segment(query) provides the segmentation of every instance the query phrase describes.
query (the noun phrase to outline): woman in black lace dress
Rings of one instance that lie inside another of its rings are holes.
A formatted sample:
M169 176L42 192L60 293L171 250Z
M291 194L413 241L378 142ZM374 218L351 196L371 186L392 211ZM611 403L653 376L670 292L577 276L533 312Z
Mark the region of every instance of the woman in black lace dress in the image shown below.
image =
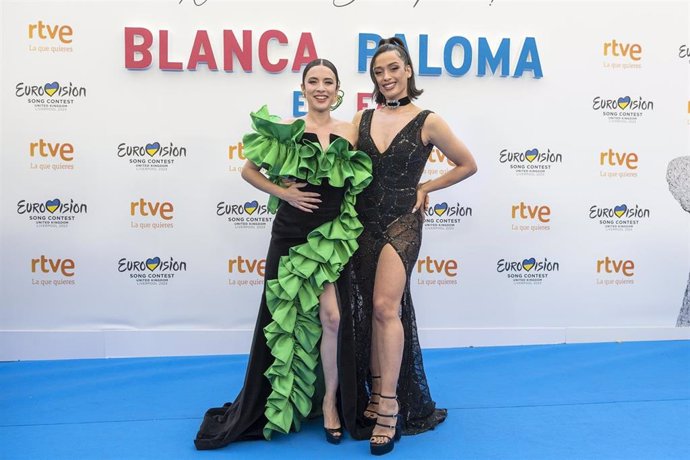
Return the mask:
M416 434L433 428L446 418L446 409L437 409L431 398L424 371L410 291L410 276L418 256L424 219L423 208L428 193L456 184L475 173L477 168L470 151L454 134L441 117L410 102L423 92L415 87L414 73L409 54L402 41L396 38L381 40L371 61L370 75L375 85L373 98L381 107L357 113L353 122L359 127L359 148L372 158L373 181L359 196L356 208L365 229L358 240L360 247L352 259L350 292L356 348L358 407L364 418L375 424L370 442L372 453L381 454L390 451L400 431L405 434ZM424 184L419 183L425 164L433 146L438 147L456 166L445 174Z

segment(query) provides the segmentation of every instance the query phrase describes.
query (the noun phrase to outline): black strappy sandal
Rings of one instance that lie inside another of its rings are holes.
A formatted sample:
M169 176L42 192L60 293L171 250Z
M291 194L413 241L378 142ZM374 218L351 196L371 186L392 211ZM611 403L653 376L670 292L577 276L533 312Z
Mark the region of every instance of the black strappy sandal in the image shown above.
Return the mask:
M390 415L378 413L378 417L395 418L396 420L395 425L389 425L381 424L377 420L376 425L387 428L394 429L394 434L392 438L387 435L382 435L372 434L372 438L370 441L370 450L372 455L383 455L392 451L394 447L394 443L400 440L402 433L402 419L399 413L400 409L399 402L398 403L398 413ZM387 441L383 443L374 443L373 438L377 437L387 438ZM395 399L397 402L397 396L389 396L379 395L380 398L389 399Z
M324 428L326 439L330 444L340 444L343 436L343 430L342 426L338 428Z
M376 422L378 413L374 410L370 410L368 406L378 406L378 401L374 402L371 398L374 396L380 397L380 393L372 392L363 415L367 425L374 425ZM380 376L372 376L371 379L380 379ZM368 415L367 413L374 415L372 416Z

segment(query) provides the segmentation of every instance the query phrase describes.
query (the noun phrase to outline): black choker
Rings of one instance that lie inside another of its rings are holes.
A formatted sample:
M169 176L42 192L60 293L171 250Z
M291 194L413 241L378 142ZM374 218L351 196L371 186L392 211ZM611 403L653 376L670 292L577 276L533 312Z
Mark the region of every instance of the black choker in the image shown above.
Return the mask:
M410 98L406 96L398 100L386 100L384 104L387 107L393 109L409 104L411 102Z

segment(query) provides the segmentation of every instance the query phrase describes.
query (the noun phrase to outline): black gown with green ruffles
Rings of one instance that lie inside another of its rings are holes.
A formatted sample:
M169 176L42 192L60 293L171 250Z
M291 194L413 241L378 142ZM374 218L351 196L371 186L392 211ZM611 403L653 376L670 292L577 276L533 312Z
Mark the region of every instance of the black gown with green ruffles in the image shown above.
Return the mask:
M355 209L356 196L371 182L371 161L367 155L354 149L344 138L331 134L330 145L324 151L314 133L305 133L305 121L297 120L289 124L283 124L264 107L251 115L254 132L243 137L245 155L253 163L265 170L270 180L280 184L282 178L291 177L308 184L301 190L318 192L322 201L313 213L303 212L273 197L269 198L269 210L276 212L266 262L264 287L243 388L233 403L207 410L195 440L196 448L202 450L219 448L235 441L254 439L270 439L273 432L286 433L299 430L303 420L320 406L313 404L317 379L321 330L318 298L327 283L335 283L358 246L357 238L363 230ZM341 412L352 413L356 408L356 395L347 389L340 392ZM354 362L345 353L341 379L353 389ZM344 336L352 337L351 331L347 330ZM343 327L352 328L346 320ZM340 315L351 318L346 311Z

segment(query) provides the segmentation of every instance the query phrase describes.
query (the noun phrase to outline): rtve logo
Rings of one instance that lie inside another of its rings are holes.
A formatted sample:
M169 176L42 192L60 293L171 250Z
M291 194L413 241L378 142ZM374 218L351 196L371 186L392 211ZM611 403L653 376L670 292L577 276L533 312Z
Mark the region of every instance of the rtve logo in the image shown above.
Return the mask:
M73 29L68 25L58 25L52 26L44 23L40 20L35 24L28 24L28 35L29 39L33 39L37 37L38 39L45 40L58 38L63 43L67 44L72 43L72 39Z
M39 257L41 258L31 259L31 269L32 273L37 273L37 271L44 273L60 273L66 277L71 277L74 275L75 263L73 259L53 259L47 258L44 254Z
M640 44L628 44L617 41L614 38L612 41L603 43L603 48L604 56L627 57L634 61L639 61L641 58L642 49Z
M428 163L446 163L451 166L455 166L455 164L449 159L436 147L434 147L431 152L428 159Z
M634 152L624 153L614 152L611 148L607 151L600 152L599 162L601 166L624 166L628 169L633 170L638 168L637 164L639 159L637 154Z
M259 276L264 277L266 259L248 259L238 255L237 258L228 260L228 273L257 273Z
M458 263L456 259L440 260L434 259L427 255L426 258L417 260L416 267L417 274L424 272L429 274L440 273L444 274L448 277L453 277L457 276Z
M60 142L53 143L44 141L44 139L39 139L39 141L30 143L29 152L30 158L35 158L37 155L46 158L54 158L58 157L62 160L68 162L73 160L74 146L70 143L58 143Z
M596 269L597 273L602 273L602 272L610 274L613 273L622 273L624 276L629 277L633 276L635 267L633 260L616 260L612 259L607 256L603 259L597 260L596 265Z
M245 160L246 158L243 152L244 148L244 146L242 142L238 142L237 144L228 146L228 159L232 161L236 157L241 160Z
M550 222L550 217L551 211L549 206L543 205L527 205L522 201L516 205L512 205L512 218L525 220L529 219L533 220L536 219L543 223Z
M170 220L173 218L172 214L174 210L173 204L169 202L153 202L147 201L140 197L139 201L134 201L130 203L130 215L133 216L138 215L146 217L151 216L158 216L164 220Z

